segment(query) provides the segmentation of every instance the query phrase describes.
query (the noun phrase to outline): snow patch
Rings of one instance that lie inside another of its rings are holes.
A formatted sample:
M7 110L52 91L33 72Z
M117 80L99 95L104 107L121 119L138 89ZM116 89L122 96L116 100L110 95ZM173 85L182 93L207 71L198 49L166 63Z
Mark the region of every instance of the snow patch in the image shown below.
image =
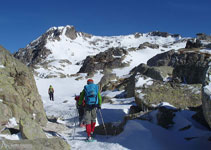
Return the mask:
M1 65L0 64L0 68L5 68L5 66Z
M14 118L10 118L8 123L6 125L7 128L13 128L17 126L18 125L15 118L13 117Z

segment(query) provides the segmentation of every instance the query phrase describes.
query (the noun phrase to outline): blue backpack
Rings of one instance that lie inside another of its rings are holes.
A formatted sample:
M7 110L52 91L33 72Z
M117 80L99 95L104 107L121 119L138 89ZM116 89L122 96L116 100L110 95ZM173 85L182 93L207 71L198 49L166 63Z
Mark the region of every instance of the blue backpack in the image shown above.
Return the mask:
M94 84L89 84L85 86L84 85L85 95L85 103L88 105L94 105L98 104L98 85Z

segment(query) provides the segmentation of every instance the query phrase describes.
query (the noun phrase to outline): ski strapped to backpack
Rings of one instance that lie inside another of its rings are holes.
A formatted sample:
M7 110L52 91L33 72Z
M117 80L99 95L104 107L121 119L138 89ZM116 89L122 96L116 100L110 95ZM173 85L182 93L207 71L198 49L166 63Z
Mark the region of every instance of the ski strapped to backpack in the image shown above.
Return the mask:
M85 86L84 85L85 95L85 103L88 105L97 105L98 103L98 85L94 84L89 84Z

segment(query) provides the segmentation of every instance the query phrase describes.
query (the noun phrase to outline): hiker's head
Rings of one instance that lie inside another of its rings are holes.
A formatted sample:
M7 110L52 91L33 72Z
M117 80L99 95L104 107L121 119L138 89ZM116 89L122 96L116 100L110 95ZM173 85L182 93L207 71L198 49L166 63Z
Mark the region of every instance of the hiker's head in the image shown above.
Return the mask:
M52 85L50 85L50 88L52 88Z
M93 79L88 79L87 82L87 84L93 84L94 83Z

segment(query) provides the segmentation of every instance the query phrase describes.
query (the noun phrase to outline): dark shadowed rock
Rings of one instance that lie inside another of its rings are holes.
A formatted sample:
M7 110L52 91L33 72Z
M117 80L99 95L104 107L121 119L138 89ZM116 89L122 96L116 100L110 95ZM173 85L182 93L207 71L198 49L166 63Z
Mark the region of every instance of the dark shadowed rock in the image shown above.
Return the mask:
M166 37L170 36L170 34L166 32L154 31L149 34L152 36L157 36Z
M148 42L146 42L144 43L139 45L138 49L144 49L148 47L154 49L159 49L159 45L157 44L152 44Z
M186 44L186 48L185 46L186 49L199 48L203 45L202 44L200 40L196 39L196 41L192 40L188 40Z
M157 117L157 121L158 125L160 125L162 127L167 129L173 126L174 124L173 119L175 116L175 112L178 110L174 109L169 109L165 107L159 107L158 110L158 112L156 116Z
M123 61L125 57L128 53L127 51L121 48L111 48L104 52L102 52L94 56L89 56L85 59L82 67L80 68L79 73L92 73L98 71L96 70L112 69L116 68L120 68L124 67L128 65L127 63L123 63L122 61Z
M202 93L202 103L203 113L206 120L210 127L211 129L211 62L210 62L208 67L206 71L203 76L203 80Z

